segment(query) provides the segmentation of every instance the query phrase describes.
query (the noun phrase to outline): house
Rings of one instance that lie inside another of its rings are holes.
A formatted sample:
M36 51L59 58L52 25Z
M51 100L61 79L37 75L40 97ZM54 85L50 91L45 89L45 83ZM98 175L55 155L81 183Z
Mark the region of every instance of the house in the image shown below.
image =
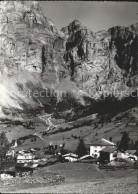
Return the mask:
M102 163L108 163L115 159L117 156L117 148L115 147L108 147L110 146L106 147L100 151L100 163L104 164Z
M17 169L15 170L20 169L25 169L23 170L28 169L35 169L38 165L39 164L27 163L17 163L15 167Z
M29 152L30 153L26 152L20 151L17 153L16 159L18 164L19 163L26 163L33 162L33 161L35 157L35 155L34 154Z
M78 155L71 153L66 154L61 156L66 160L70 161L71 162L77 161L78 159Z
M136 150L128 150L124 151L118 150L117 155L118 159L119 158L127 159L138 160L137 153L136 155Z
M8 152L6 154L7 157L14 157L15 155L15 150L13 149L12 149L8 150Z
M116 158L120 159L124 159L130 161L128 160L132 160L134 161L138 160L138 157L135 155L136 151L137 150L131 150L123 151L119 150L115 147L109 147L109 146L105 148L100 151L100 163L109 162L110 162L116 159Z
M100 151L107 147L116 147L116 144L110 141L103 138L95 142L90 145L90 155L94 157L95 158L101 157L100 156Z
M27 173L28 175L32 175L34 170L35 170L36 167L32 166L34 165L29 163L24 164L22 163L18 163L15 165L16 173L17 171L17 176L21 176L21 177L25 175L24 173Z

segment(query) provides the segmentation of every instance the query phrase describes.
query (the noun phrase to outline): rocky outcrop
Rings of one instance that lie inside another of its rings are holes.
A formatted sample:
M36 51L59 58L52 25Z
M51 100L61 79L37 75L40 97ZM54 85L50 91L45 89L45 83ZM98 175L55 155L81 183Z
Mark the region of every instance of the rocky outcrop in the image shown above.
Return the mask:
M65 62L63 58L64 54L64 38L62 34L57 30L52 21L44 16L42 12L38 2L34 1L33 2L25 1L2 1L0 4L0 66L1 78L2 82L0 87L4 89L1 93L0 99L3 99L0 104L1 104L5 107L9 108L10 106L16 108L22 108L21 103L18 102L22 100L26 103L34 102L33 106L42 104L43 99L39 101L31 98L30 100L26 99L22 93L21 93L19 97L18 91L22 88L23 92L32 90L35 79L35 84L40 85L39 90L45 88L54 88L54 87L66 73L64 66ZM11 91L15 93L11 95ZM19 89L19 85L21 86Z
M136 62L137 64L136 58L137 42L136 44L137 39L136 32L136 24L129 27L121 27L119 26L109 29L109 33L110 33L112 38L110 43L110 47L111 51L115 46L116 50L116 53L114 57L116 62L121 69L125 71L123 73L125 77L126 75L132 76L136 75L138 72Z
M34 1L35 2L12 1L0 2L0 44L1 42L0 54L4 61L3 72L14 73L25 69L32 72L44 73L44 70L48 69L49 64L58 63L63 64L62 55L60 51L62 51L64 47L64 40L61 38L52 21L46 18L42 13L38 3ZM2 67L3 61L1 65Z
M124 93L117 97L119 98L125 97L125 93L127 91L131 92L131 89L135 87L136 83L137 66L136 61L136 24L129 27L114 27L106 31L101 31L94 33L89 29L81 25L79 21L75 20L67 26L60 30L65 34L67 40L66 47L66 52L65 59L68 65L70 72L71 78L77 85L81 90L85 91L90 97L99 99L104 95L109 95L110 93L115 96L115 92L124 92ZM131 88L129 87L131 84Z

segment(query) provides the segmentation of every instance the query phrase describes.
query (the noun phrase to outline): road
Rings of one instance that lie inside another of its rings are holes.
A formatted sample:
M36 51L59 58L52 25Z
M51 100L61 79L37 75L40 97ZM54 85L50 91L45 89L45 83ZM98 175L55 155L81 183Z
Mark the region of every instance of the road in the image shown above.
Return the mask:
M52 114L46 114L42 116L39 116L40 119L44 121L45 121L46 125L48 125L47 129L45 130L46 132L50 131L51 126L53 128L55 128L59 125L54 125L51 120L52 118ZM34 133L34 135L45 141L45 139L43 139L41 133Z

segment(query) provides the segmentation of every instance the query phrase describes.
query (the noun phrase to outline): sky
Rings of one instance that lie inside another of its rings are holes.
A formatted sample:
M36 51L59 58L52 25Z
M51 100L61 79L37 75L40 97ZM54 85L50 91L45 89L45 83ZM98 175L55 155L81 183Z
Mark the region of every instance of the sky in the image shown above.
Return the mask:
M109 28L117 25L128 26L137 22L138 4L138 3L134 2L101 2L93 1L95 2L85 1L42 1L40 2L44 15L49 18L52 19L56 27L56 28L60 30L63 26L67 26L69 23L75 19L79 20L83 25L88 27L93 31L105 30L109 29Z

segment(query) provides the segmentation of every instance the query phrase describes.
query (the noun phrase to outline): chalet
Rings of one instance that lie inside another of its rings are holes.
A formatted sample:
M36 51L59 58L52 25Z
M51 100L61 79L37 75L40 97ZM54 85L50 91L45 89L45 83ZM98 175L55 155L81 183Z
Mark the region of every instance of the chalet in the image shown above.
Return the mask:
M34 154L29 152L29 153L21 151L20 150L17 154L16 161L17 159L17 163L26 163L33 162L33 161L35 157L35 155Z
M103 138L102 139L95 142L90 145L90 155L96 158L98 158L100 155L100 151L107 147L116 147L116 144L110 141Z
M66 160L70 161L71 162L77 161L78 159L78 155L71 153L66 154L61 156Z

